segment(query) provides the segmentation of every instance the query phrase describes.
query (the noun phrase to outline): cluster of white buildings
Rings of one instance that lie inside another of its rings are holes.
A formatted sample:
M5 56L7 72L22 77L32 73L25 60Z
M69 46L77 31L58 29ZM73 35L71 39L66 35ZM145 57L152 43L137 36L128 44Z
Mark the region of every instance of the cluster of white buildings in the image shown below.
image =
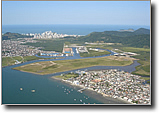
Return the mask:
M71 78L67 80L67 81L77 85L79 85L85 88L87 88L96 91L97 93L101 93L104 96L108 96L114 98L120 99L125 101L129 103L140 104L151 104L150 99L150 85L148 84L144 84L144 80L140 79L141 76L133 75L131 73L123 72L125 71L120 71L116 69L112 69L108 70L92 71L85 72L87 71L82 71L76 72L80 75L79 76L75 78Z
M38 34L36 33L34 34L34 38L41 39L47 39L58 38L62 38L70 36L73 37L77 37L81 35L72 35L62 34L58 34L54 32L50 31L47 31L41 34L39 32Z
M22 33L22 35L33 36L35 35L32 33L28 33L24 34L26 33Z
M34 43L38 42L29 38L23 38L19 40L3 40L2 43L2 57L7 57L22 56L32 56L40 52L42 50L39 50L43 47L35 47L27 45L22 45L20 44L24 44L28 42Z
M86 47L84 46L77 46L76 49L77 53L83 53L87 52L88 54L88 51Z
M92 48L89 48L89 50L91 50L99 52L104 52L105 50Z
M60 56L64 56L64 54L53 51L41 51L40 54L42 56L53 56L55 57Z

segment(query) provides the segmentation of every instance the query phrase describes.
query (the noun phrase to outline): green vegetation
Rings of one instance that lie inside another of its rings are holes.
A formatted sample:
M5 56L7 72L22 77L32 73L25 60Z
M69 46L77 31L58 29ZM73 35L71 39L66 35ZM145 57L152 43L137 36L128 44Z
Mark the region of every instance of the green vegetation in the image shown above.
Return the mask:
M150 49L139 48L127 47L129 48L125 47L121 49L123 50L138 53L136 54L140 54L132 57L139 59L137 62L141 64L142 65L140 65L136 67L136 71L132 72L132 74L143 75L148 75L149 77L150 73Z
M147 81L148 84L150 84L150 81Z
M71 43L83 44L79 41L76 40L78 39L38 39L39 42L35 43L27 43L22 45L28 45L36 47L43 47L43 49L41 50L47 51L51 51L62 52L64 43L67 45L68 44L69 45Z
M77 75L79 74L69 73L68 74L56 76L54 77L66 80L70 78L74 78L79 76Z
M42 75L54 73L59 72L72 70L82 68L94 66L124 66L129 65L133 63L133 59L129 58L124 58L126 57L121 58L113 56L107 56L109 57L95 58L81 59L67 60L53 61L55 62L51 61L48 61L40 62L29 64L22 66L14 68L13 69L29 72L30 72ZM53 65L54 63L54 67Z
M150 49L144 48L128 47L127 47L123 45L118 44L110 45L103 45L105 44L101 45L96 44L98 45L89 45L88 43L87 47L97 48L97 47L105 49L109 49L111 50L115 48L125 52L133 52L138 54L140 55L132 56L132 57L140 60L136 61L141 64L142 65L140 65L136 67L136 71L132 72L132 74L141 75L148 75L149 77L150 73Z
M108 45L104 44L100 45L98 43L95 45L88 44L85 46L92 48L96 48L107 49L111 50L117 47L116 44L112 45ZM120 46L121 48L122 45L117 46L119 47Z
M14 58L10 57L5 57L3 58L2 59L2 67L5 66L14 65L15 64L15 60L17 60L21 58L22 57L12 57Z
M2 40L14 39L21 38L30 38L34 36L32 36L22 35L18 33L12 33L8 32L3 35L2 36Z
M150 75L150 30L141 28L133 32L129 32L125 31L124 32L114 31L94 32L87 35L76 38L71 37L67 37L63 39L50 39L46 40L42 39L38 39L39 42L35 43L27 43L24 45L29 45L37 47L43 47L43 50L48 51L53 51L62 52L63 46L64 43L68 45L76 44L81 45L83 45L85 41L86 42L96 42L97 44L98 45L93 45L89 44L85 45L88 47L95 48L99 48L112 50L112 49L116 48L125 52L133 52L138 54L140 54L132 57L139 59L138 63L142 64L136 67L136 71L132 72L132 74L141 75ZM53 66L48 66L44 68L45 69L42 68L38 69L43 71L41 72L40 72L36 70L31 71L31 72L41 74L45 74L64 71L70 70L87 67L101 65L106 65L110 66L119 65L119 66L123 65L127 65L131 64L132 60L119 60L118 57L114 57L110 60L109 57L104 58L106 59L102 58L87 59L60 61L56 61L54 62L58 64ZM89 49L89 54L87 53L80 53L80 56L85 57L98 56L106 54L109 54L109 52L98 52L90 50ZM11 58L2 58L2 66L12 65L16 62ZM22 60L25 62L31 60L33 60L42 59L34 56L27 56ZM98 44L99 42L102 43L114 43L113 45L101 44L103 45ZM60 68L58 67L61 66Z
M41 40L43 39L37 41L40 41L36 43L27 43L23 45L28 45L36 47L43 47L43 49L41 50L47 51L51 51L62 52L64 42L66 41L62 40Z
M87 57L100 56L109 54L111 53L107 51L103 51L101 52L92 50L88 50L89 53L85 52L86 53L80 53L80 56L83 57ZM88 47L87 49L89 49Z
M150 80L150 77L141 77L140 79L146 80Z
M25 56L22 58L24 58L23 62L25 62L35 60L43 59L45 58L41 58L34 56Z
M137 58L141 59L137 62L139 63L142 64L136 67L136 71L132 72L133 74L142 75L148 75L149 77L150 73L150 56L149 58L150 54L149 52L145 53L147 52L141 52L141 55L137 56L133 56L136 58Z
M16 61L14 60L17 60L22 63L23 62L25 62L35 60L48 59L56 59L54 58L41 58L34 56L28 56L20 57L22 56L17 56L15 57L6 57L2 58L2 67L12 65L14 65Z
M129 32L125 31L126 32L112 31L96 32L91 33L88 35L77 38L80 40L78 41L85 42L95 42L99 41L99 42L101 41L109 43L120 43L126 46L130 46L135 47L144 48L142 47L149 48L150 46L150 30L141 28L142 29L139 29L133 32Z
M150 49L143 48L129 47L120 47L121 50L127 52L137 52L135 53L140 52L150 52Z

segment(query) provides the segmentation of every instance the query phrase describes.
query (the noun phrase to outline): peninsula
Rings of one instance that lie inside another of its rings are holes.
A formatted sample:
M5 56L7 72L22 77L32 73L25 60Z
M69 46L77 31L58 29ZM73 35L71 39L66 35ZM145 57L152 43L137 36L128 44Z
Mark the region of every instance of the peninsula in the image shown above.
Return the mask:
M107 57L95 58L78 59L67 60L51 61L38 62L25 65L13 68L13 69L23 71L37 74L42 75L50 74L60 72L72 70L76 69L89 67L96 66L125 66L129 65L133 63L133 60L137 60L134 58L121 57L115 56L105 56Z

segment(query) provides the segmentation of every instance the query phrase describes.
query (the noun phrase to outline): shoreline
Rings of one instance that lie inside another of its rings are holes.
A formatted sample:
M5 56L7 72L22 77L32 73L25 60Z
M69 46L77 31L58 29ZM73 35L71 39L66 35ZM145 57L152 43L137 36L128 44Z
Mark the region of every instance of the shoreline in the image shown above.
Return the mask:
M133 105L133 103L131 103L120 98L116 98L116 99L109 96L110 95L107 96L97 92L89 88L87 89L86 89L82 92L85 94L103 103L104 104L117 104L117 105L121 104L124 105L122 104L127 105ZM60 78L55 78L57 77L53 76L49 78L60 81L67 84L68 85L72 85L70 86L77 87L78 89L82 88L86 88L85 87L80 85L76 85L72 83L67 81Z
M35 60L49 60L50 59L52 60L52 59L65 59L65 57L60 57L60 58L57 57L53 57L53 58L41 58L41 57L38 57L36 56L37 58L39 58L39 59L33 59L33 60L24 61L24 62L19 63L19 64L22 64L30 61L35 61ZM12 64L12 65L2 66L2 68L9 67L10 66L18 65L18 64ZM35 55L34 55L35 56ZM5 58L5 57L4 57Z
M48 75L57 73L69 71L73 71L79 69L88 68L98 66L114 66L112 67L116 66L120 66L118 65L92 65L94 66L84 67L79 68L68 70L63 71L52 73L44 74L33 72L25 71L17 69L14 69L17 67L11 68L18 71L30 73L40 75ZM138 60L137 59L133 59L132 61L131 59L132 63L128 65L120 65L121 67L125 66L129 66L135 63L133 62ZM26 65L28 65L27 63ZM15 65L16 65L16 64L15 63ZM6 65L6 67L7 67L7 66Z
M38 75L43 75L41 76L50 75L52 74L64 72L77 70L87 68L98 66L96 65L94 66L86 67L74 69L72 70L67 70L53 73L43 74L33 72L25 71L17 69L11 68L14 70L20 71L23 72L30 73ZM125 66L129 66L133 64L135 62L131 63L130 65L121 65L122 67ZM102 65L100 66L104 66L106 65ZM15 63L15 65L16 65L16 64ZM94 70L95 70L95 69L94 68ZM99 69L98 68L98 70L99 70Z
M18 70L19 69L15 69L11 68L14 70L27 73L36 74L37 75L44 76L45 74L42 75L42 74L35 73L26 71Z

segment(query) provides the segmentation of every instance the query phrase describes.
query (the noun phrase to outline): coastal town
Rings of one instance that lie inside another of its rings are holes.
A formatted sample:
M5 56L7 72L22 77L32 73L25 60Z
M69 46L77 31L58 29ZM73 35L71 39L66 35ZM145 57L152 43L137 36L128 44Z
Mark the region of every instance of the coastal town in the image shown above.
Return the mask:
M73 35L63 34L59 34L55 32L50 31L46 31L46 32L40 34L39 32L38 34L36 33L34 34L34 38L39 39L53 39L58 38L71 37L78 37L81 35Z
M83 88L80 90L79 91L81 92L86 89L92 90L105 96L122 100L127 102L131 104L150 104L150 88L149 84L146 84L144 80L141 79L141 76L130 74L132 73L125 72L122 70L114 69L112 69L108 70L90 71L77 71L74 73L71 74L75 74L75 77L73 77L66 79L61 79L64 81L72 84L73 85L79 86ZM64 78L62 77L65 76L65 74L60 74L62 75L56 77L60 78ZM78 77L77 75L78 73Z
M22 34L22 35L34 37L32 38L18 38L15 40L2 40L2 57L6 57L23 56L32 56L37 54L40 53L40 55L45 56L63 56L63 52L65 55L67 53L67 55L65 56L72 56L73 54L71 50L63 49L63 51L62 53L58 53L55 51L42 51L43 47L35 47L27 45L25 44L28 43L36 43L40 41L36 40L37 39L53 39L69 37L78 37L81 35L74 35L62 34L58 34L55 32L50 31L46 31L46 32L39 34L41 33L36 34L38 33L33 34L33 33ZM68 53L66 52L70 52Z
M22 45L28 42L33 43L39 42L35 40L34 40L31 38L20 38L16 40L2 40L2 57L7 57L22 56L32 56L40 52L42 50L39 50L43 47L35 47L27 45Z

